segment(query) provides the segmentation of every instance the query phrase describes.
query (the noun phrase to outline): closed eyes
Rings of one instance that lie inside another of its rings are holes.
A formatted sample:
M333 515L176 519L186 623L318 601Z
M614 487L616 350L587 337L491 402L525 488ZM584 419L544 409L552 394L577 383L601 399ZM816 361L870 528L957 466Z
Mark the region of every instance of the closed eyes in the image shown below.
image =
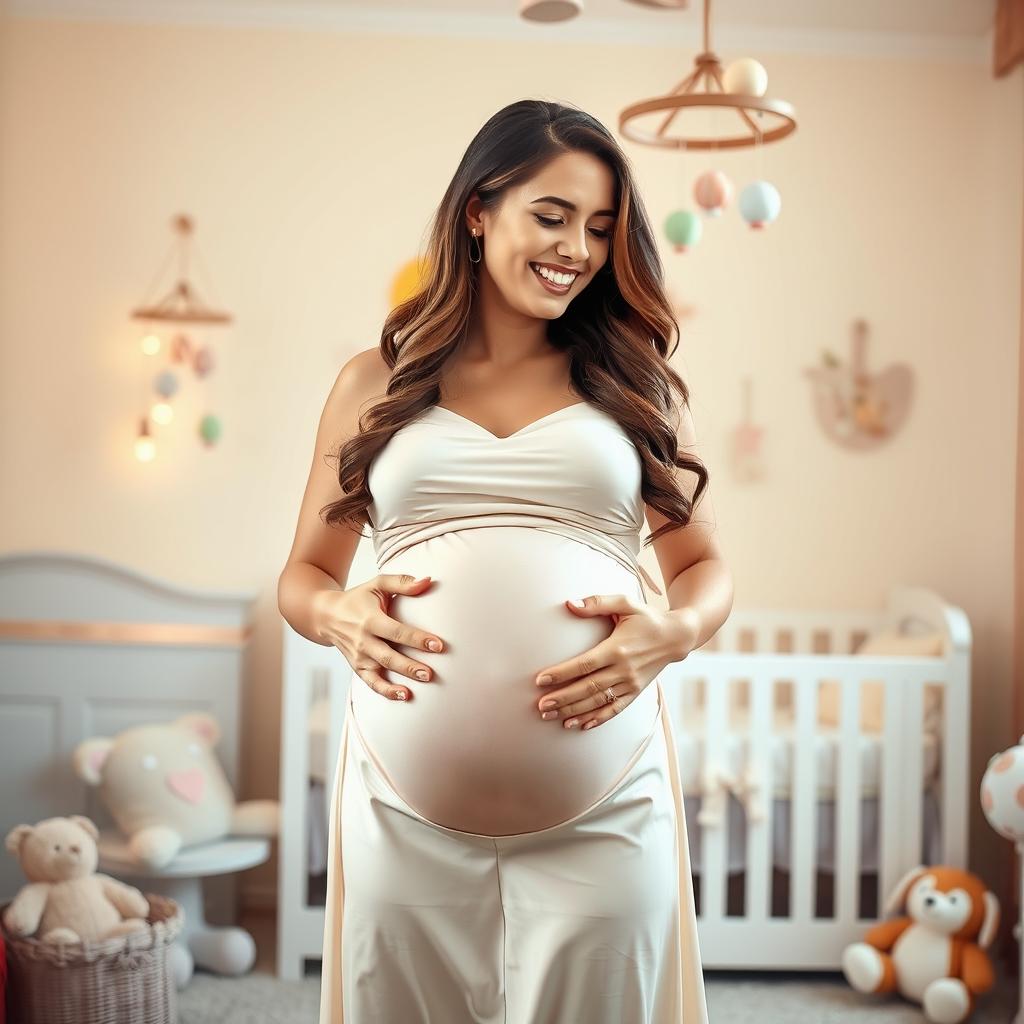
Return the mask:
M546 226L555 226L563 223L560 219L547 218L538 214L534 214L537 220ZM604 239L610 238L611 231L603 231L595 229L591 229L592 233L598 237Z

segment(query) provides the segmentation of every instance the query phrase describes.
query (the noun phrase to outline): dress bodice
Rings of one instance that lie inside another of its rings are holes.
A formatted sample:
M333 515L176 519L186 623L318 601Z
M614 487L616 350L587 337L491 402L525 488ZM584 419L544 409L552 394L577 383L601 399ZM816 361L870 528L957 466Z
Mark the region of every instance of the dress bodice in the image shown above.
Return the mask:
M531 526L581 542L616 559L656 593L662 593L638 561L645 508L641 493L641 459L632 441L615 419L584 400L537 419L507 437L500 437L462 415L441 406L432 406L397 431L375 458L369 469L368 484L372 497L368 515L378 567L408 547L448 532L484 527Z

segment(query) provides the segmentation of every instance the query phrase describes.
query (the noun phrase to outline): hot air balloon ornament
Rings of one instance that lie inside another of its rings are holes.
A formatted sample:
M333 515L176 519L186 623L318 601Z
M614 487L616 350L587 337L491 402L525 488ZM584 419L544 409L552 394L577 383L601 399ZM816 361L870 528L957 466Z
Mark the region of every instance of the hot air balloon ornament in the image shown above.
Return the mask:
M195 351L193 359L193 369L197 376L201 378L207 376L213 369L215 365L215 360L213 349L208 345L203 345Z
M179 381L177 376L173 371L167 370L163 370L154 378L153 385L154 391L165 399L171 398L179 390Z
M692 210L676 210L669 214L664 223L664 232L676 252L685 252L689 247L698 243L702 236L703 226L699 215Z
M213 447L216 442L220 439L222 432L222 424L220 418L213 414L206 414L201 419L198 426L198 433L200 438L207 447Z
M183 333L178 333L172 337L169 354L170 358L173 363L186 363L190 361L192 357L192 346L188 336Z
M739 207L742 218L755 230L760 230L767 224L773 223L778 217L781 207L781 197L777 189L768 181L759 180L750 183L740 192Z
M768 83L768 74L764 66L754 58L744 57L733 60L725 69L722 76L722 83L726 93L762 97L766 94Z
M732 201L734 193L734 187L730 178L723 172L719 170L713 170L702 173L695 182L694 195L697 203L708 217L719 217Z

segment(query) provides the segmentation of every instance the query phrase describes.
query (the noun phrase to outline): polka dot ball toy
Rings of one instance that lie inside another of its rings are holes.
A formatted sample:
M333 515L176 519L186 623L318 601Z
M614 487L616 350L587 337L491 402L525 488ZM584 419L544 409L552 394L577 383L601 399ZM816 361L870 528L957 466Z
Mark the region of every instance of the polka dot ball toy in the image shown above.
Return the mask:
M1024 735L1018 744L992 756L981 781L980 798L983 811L991 826L1001 835L1020 844L1024 844Z

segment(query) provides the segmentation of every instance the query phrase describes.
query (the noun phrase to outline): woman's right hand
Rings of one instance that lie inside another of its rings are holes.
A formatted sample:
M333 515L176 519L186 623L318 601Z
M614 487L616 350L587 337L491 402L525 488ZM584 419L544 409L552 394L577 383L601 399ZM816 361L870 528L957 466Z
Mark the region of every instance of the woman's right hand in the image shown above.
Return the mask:
M347 590L328 590L318 593L316 603L316 621L319 634L340 650L358 676L373 690L388 699L406 700L410 695L408 688L391 684L383 675L383 669L426 681L433 679L430 667L405 656L384 641L391 641L408 647L440 653L444 648L440 638L400 622L388 614L391 596L395 594L418 596L431 584L430 576L415 581L409 574L380 574L364 583ZM439 645L434 651L427 645L434 641Z

